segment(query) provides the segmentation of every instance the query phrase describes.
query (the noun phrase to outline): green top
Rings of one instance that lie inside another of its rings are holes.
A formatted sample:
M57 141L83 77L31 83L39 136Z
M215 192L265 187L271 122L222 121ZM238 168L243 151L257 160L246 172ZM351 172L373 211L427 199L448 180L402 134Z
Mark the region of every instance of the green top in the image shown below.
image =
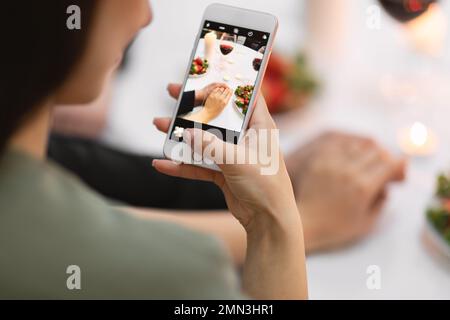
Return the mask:
M218 241L205 235L195 233L169 223L138 219L111 207L107 202L84 186L80 181L55 165L48 162L44 162L15 151L8 151L0 162L0 298L50 298L63 299L106 298L117 299L238 299L243 298L232 265ZM78 272L67 268L73 265L79 266L81 289L68 290L67 283L76 285Z

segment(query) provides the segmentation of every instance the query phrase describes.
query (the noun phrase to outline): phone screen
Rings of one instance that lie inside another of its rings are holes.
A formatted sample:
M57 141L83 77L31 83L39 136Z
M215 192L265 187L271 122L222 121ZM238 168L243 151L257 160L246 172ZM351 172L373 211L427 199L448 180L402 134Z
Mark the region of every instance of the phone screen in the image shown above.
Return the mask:
M210 131L226 141L236 143L241 133L261 66L268 41L270 37L270 33L229 25L207 20L204 24L200 38L195 47L196 51L189 71L189 75L182 94L181 100L170 138L181 143L183 139L184 129L196 127Z

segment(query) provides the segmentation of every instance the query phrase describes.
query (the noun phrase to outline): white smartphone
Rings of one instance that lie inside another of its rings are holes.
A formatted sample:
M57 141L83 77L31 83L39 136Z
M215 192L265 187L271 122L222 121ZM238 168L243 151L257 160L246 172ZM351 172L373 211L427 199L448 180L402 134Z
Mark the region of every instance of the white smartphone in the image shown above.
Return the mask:
M277 18L270 14L218 4L209 5L204 14L189 62L182 88L164 146L164 155L174 161L198 165L212 169L219 170L216 165L195 159L190 146L183 142L184 129L197 128L211 132L229 143L238 143L243 137L254 108L257 97L271 52L278 25Z

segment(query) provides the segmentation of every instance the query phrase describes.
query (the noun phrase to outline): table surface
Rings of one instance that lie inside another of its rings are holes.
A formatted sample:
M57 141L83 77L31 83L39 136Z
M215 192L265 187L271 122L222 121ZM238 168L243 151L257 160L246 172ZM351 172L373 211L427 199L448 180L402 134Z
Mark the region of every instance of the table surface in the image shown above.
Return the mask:
M397 298L450 299L450 261L430 249L423 239L425 226L424 211L433 193L436 174L450 167L450 127L448 123L450 92L450 67L448 49L444 58L430 59L408 53L398 25L384 16L380 30L366 28L366 9L374 3L369 0L349 0L351 4L350 34L345 45L345 54L334 61L322 75L322 89L320 94L307 108L275 117L281 131L282 147L287 153L323 130L338 129L367 135L376 139L393 152L400 154L396 141L397 129L416 119L423 120L435 130L440 139L440 148L435 156L421 159L410 159L407 180L402 184L391 187L389 199L376 229L368 238L349 248L329 253L318 254L308 257L308 272L310 295L311 299L386 299ZM168 82L181 81L204 7L214 1L196 0L197 8L187 1L153 1L154 17L152 25L139 36L131 53L131 62L127 69L117 80L108 127L103 136L104 141L136 152L160 155L165 138L152 127L153 116L170 116L176 103L168 97L165 88ZM307 45L302 22L305 18L301 2L293 0L274 1L264 0L250 0L245 2L246 7L272 12L280 18L276 49L291 55L297 48ZM366 285L368 275L366 271L369 265L378 265L381 271L381 290L369 290ZM230 0L221 2L242 7L241 1ZM416 93L406 98L402 92Z

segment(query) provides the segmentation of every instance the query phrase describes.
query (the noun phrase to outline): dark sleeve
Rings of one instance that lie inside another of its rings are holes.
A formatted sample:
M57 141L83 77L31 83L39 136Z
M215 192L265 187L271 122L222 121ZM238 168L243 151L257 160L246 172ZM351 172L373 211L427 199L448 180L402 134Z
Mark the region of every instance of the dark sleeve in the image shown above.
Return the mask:
M151 165L153 157L137 155L119 151L91 140L62 136L53 134L50 139L48 152L49 158L75 174L89 186L109 199L120 201L132 206L171 209L198 210L214 210L225 209L226 205L221 190L211 183L179 179L160 174Z
M195 91L188 91L183 93L178 112L178 115L184 115L192 111L195 105Z

